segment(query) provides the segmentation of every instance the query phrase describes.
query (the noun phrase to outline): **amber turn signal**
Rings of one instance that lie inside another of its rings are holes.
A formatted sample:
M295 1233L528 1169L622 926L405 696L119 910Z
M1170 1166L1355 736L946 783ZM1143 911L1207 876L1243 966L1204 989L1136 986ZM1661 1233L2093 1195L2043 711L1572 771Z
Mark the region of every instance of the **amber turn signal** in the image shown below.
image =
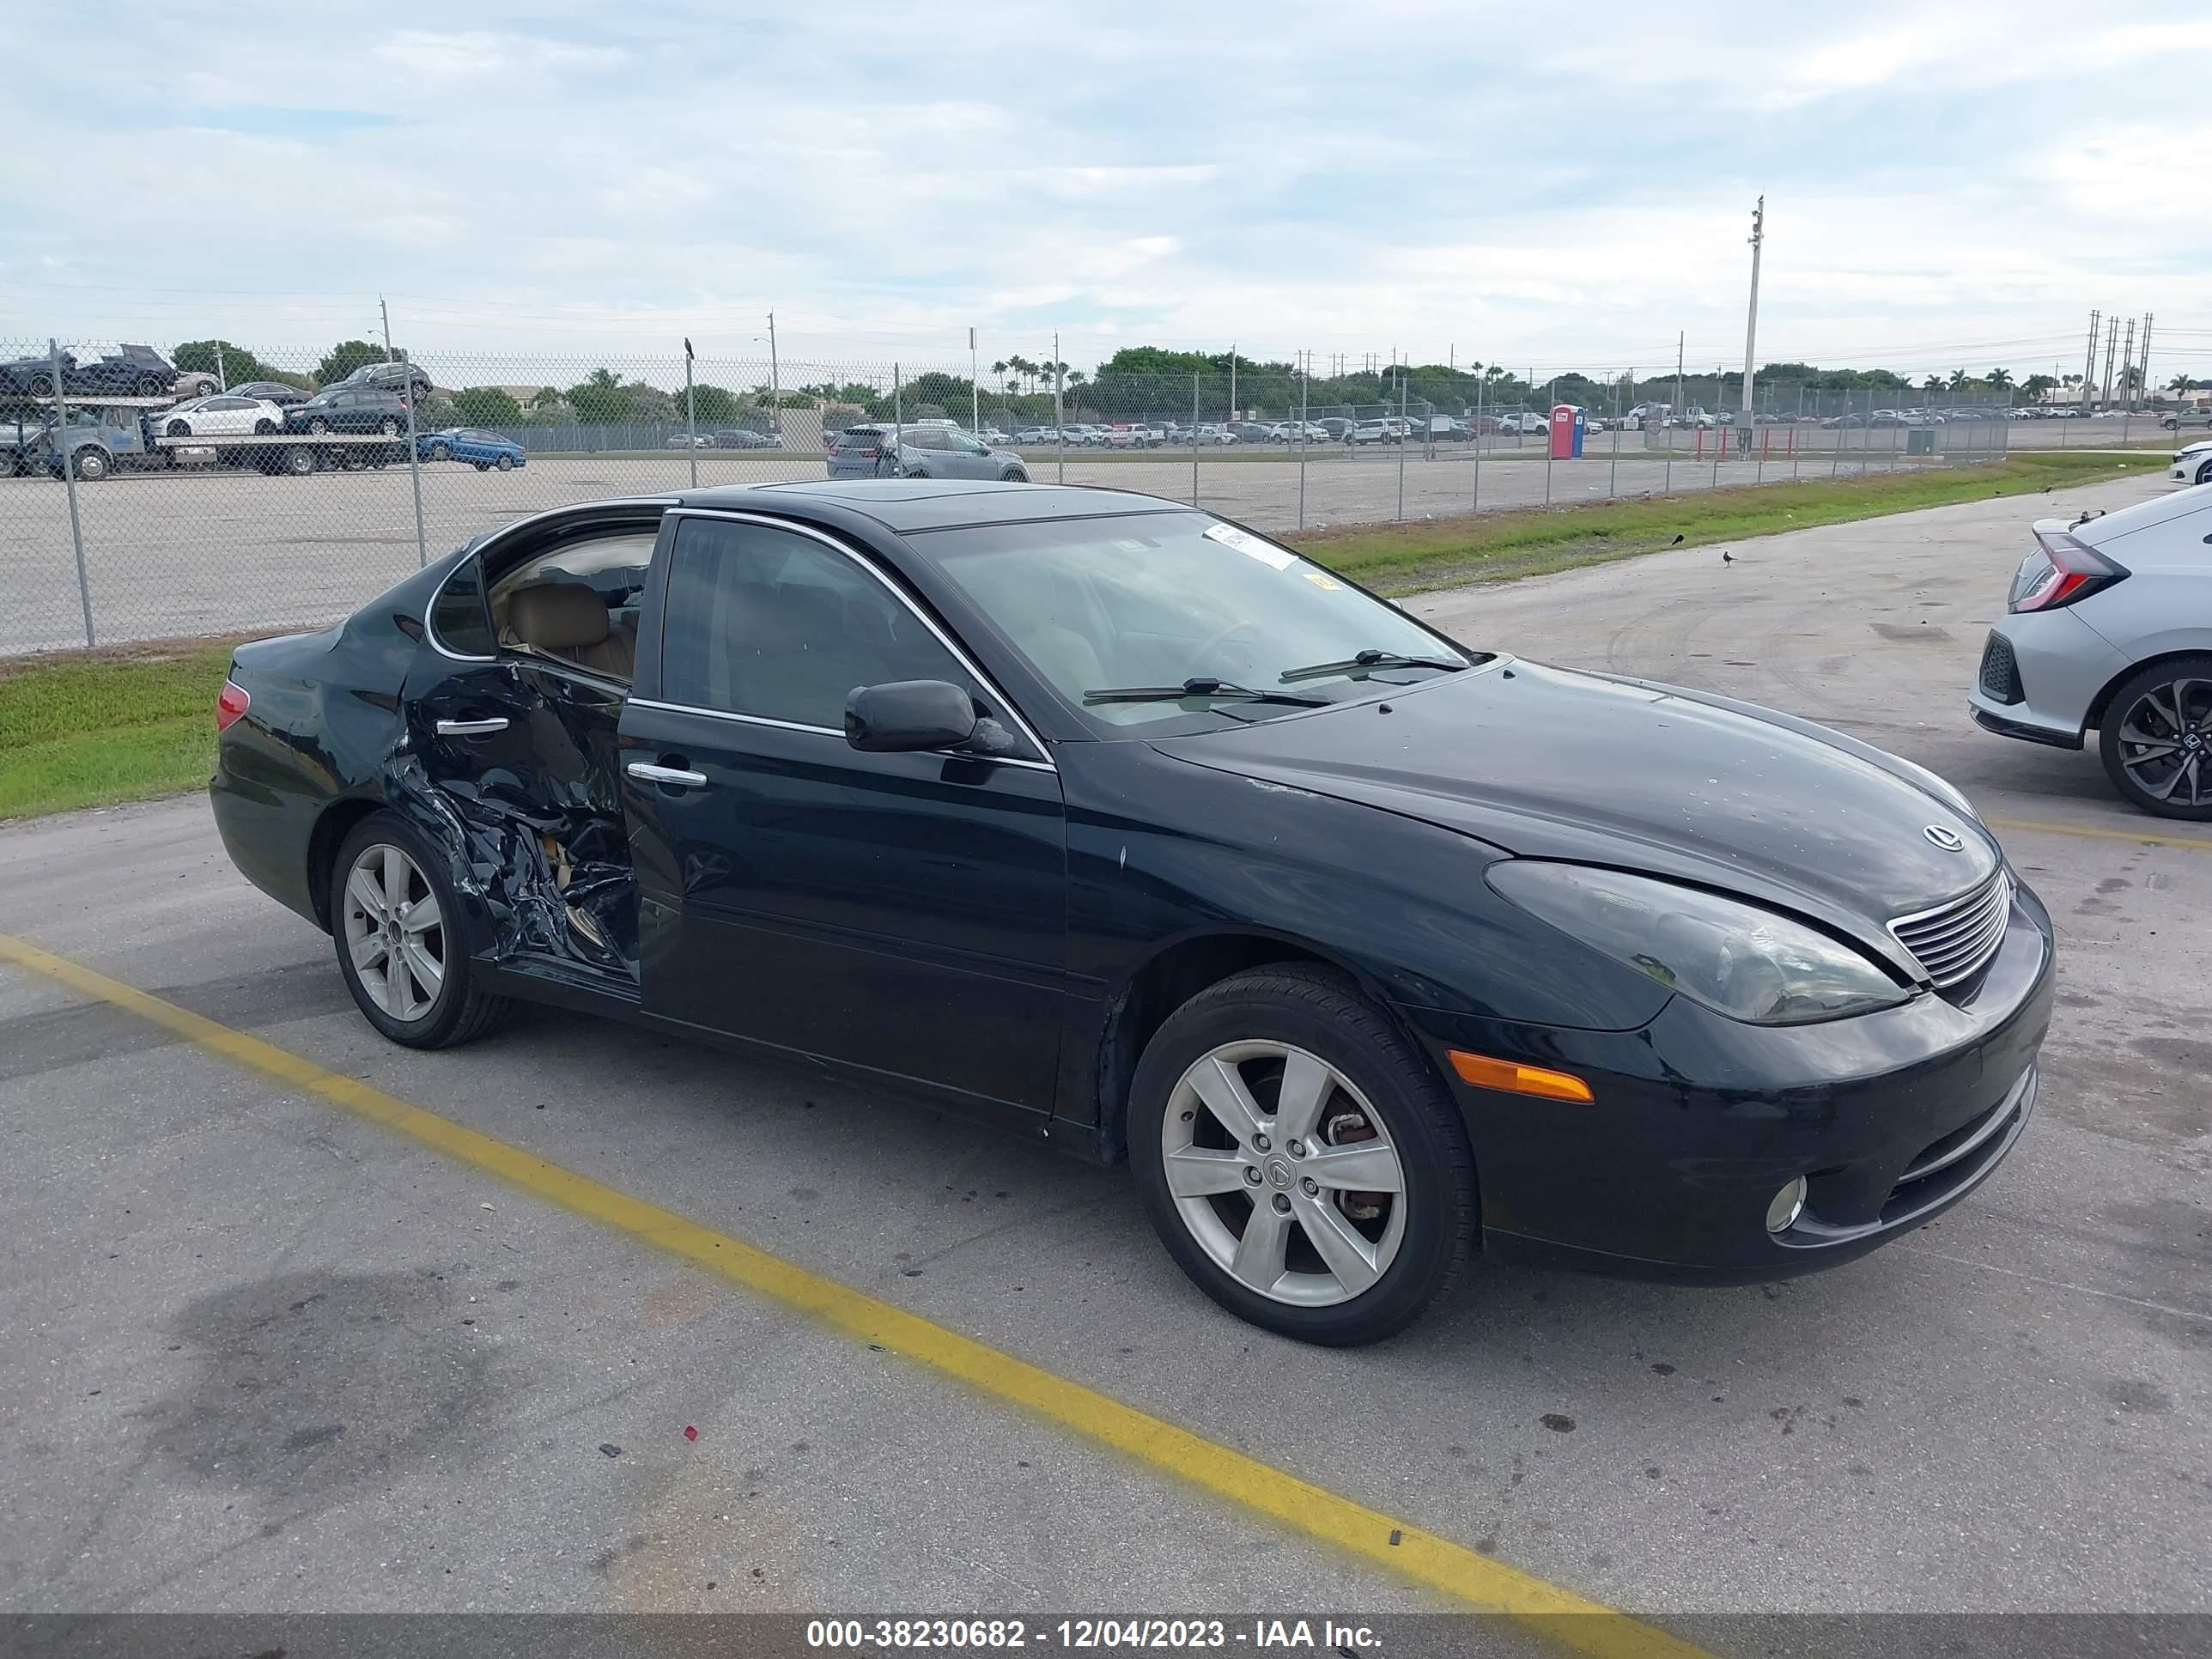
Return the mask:
M1473 1085L1537 1097L1582 1103L1593 1103L1594 1094L1587 1083L1571 1073L1517 1063L1453 1049L1449 1056L1455 1073L1463 1081Z

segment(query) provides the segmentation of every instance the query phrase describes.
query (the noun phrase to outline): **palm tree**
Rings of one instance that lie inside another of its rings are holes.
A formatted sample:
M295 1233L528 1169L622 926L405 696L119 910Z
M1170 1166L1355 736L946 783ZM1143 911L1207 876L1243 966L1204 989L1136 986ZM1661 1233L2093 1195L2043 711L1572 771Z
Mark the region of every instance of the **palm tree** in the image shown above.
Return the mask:
M2002 392L2009 388L2014 384L2013 378L2008 370L2002 368L1993 368L1984 377L1987 384L1994 390Z
M1941 375L1931 374L1925 380L1923 389L1930 394L1939 394L1944 390L1946 383Z
M991 367L993 374L1003 381L1006 377L1010 367L1007 362L1002 360L994 362Z
M1960 391L1966 384L1968 377L1963 369L1954 369L1950 374L1948 383L1948 389L1954 392Z
M2192 378L2185 374L2180 374L2174 377L2168 384L2167 389L2178 394L2186 394L2196 388L2197 384Z

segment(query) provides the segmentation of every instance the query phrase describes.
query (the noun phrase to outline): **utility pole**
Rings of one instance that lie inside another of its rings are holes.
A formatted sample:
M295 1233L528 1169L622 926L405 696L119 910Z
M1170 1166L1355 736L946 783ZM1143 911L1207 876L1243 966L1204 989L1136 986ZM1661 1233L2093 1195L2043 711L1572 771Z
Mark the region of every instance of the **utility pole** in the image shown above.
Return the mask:
M1753 253L1741 409L1748 415L1753 408L1754 371L1754 357L1761 252L1763 242L1764 194L1758 198L1753 215L1752 233L1749 240Z
M1678 331L1678 351L1677 371L1675 384L1675 398L1670 414L1678 418L1683 412L1684 341L1686 335ZM1671 437L1668 446L1671 452Z
M771 350L771 388L774 430L781 448L781 430L780 375L774 314L772 311L766 315Z
M1233 422L1237 419L1237 346L1232 340L1230 355L1230 380L1229 420Z
M216 343L216 354L217 357L219 388L223 391L228 391L227 371L222 343L219 339Z
M2113 361L2117 349L2118 329L2118 319L2116 316L2108 321L2100 399L2106 409L2110 407L2114 364Z
M971 435L980 434L980 394L977 362L977 337L975 328L972 325L968 329L969 344L971 359Z
M2088 339L2084 374L2081 383L2081 401L2085 414L2094 395L2097 339L2101 320L2101 313L2094 307L2089 316Z
M2136 328L2136 319L2127 319L2121 360L2120 392L2126 399L2128 408L2131 410L2134 406L2134 398L2130 386L2135 364L2134 349Z
M411 370L405 381L404 404L407 413L407 446L418 549L418 568L427 567L427 541L421 490L416 409L418 397ZM380 295L380 307L387 363L395 361L390 331L388 305L383 296Z
M2153 314L2146 313L2143 319L2140 368L2142 392L2148 401L2151 392L2148 368Z

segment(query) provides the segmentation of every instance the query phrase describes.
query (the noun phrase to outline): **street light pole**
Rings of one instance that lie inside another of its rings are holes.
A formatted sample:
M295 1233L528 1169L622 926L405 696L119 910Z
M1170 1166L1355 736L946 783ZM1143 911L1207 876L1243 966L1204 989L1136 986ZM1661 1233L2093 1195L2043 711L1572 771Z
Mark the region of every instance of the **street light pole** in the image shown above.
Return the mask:
M1764 198L1761 194L1754 209L1752 234L1749 239L1753 254L1743 374L1741 410L1748 416L1753 408L1754 357L1761 252L1763 242Z

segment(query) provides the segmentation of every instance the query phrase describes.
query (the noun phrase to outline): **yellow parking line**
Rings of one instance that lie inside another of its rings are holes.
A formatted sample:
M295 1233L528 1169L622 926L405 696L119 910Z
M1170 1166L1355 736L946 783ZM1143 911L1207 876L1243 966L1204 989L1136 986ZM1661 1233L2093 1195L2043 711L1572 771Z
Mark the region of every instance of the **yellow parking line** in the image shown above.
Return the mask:
M1985 817L1982 822L1993 828L2135 843L2145 843L2212 852L2212 840L2156 833L1997 817Z
M1313 1539L1361 1557L1478 1610L1510 1614L1555 1641L1601 1659L1704 1659L1703 1650L1609 1607L1369 1508L913 1314L628 1194L11 936L0 933L0 957L100 1000L137 1013L210 1052L399 1132L549 1202L603 1223L754 1291L1035 1413Z

